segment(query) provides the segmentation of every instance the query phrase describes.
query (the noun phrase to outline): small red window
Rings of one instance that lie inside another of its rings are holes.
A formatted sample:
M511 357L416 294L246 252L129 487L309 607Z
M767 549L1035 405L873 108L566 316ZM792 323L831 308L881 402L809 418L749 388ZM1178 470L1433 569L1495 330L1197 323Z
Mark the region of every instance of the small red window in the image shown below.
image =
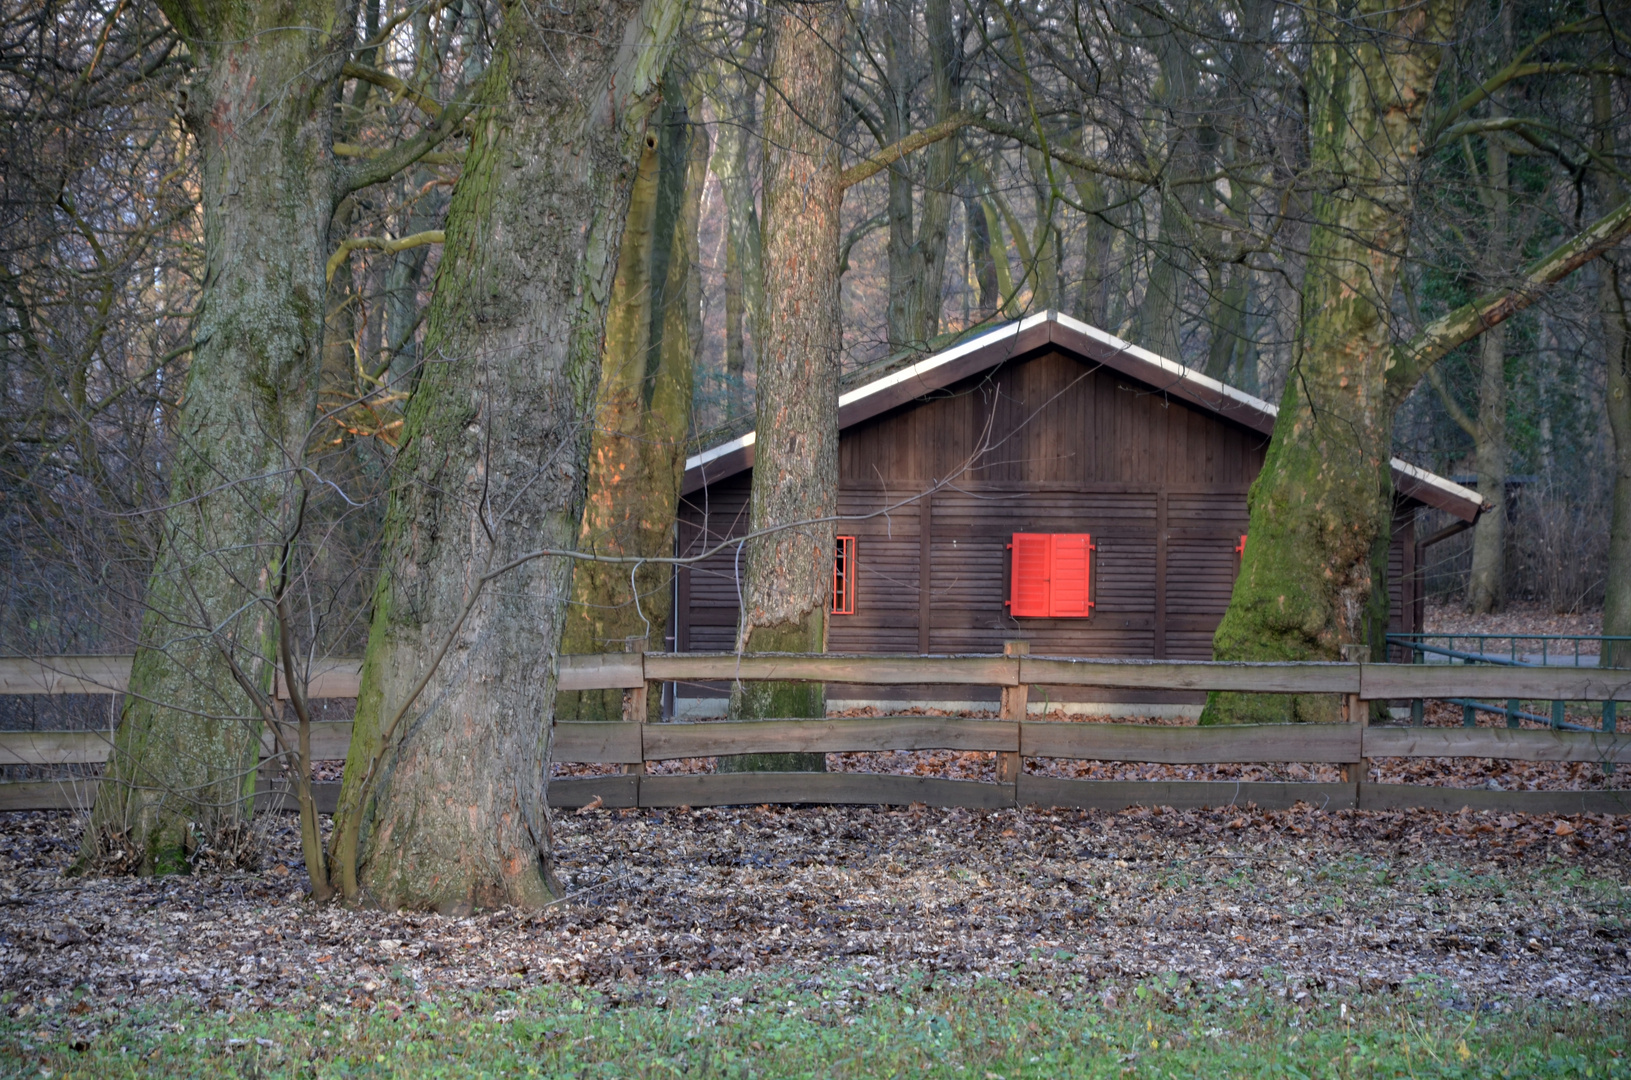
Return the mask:
M1015 533L1008 548L1013 552L1011 576L1010 615L1017 617L1088 618L1094 607L1091 584L1092 554L1096 549L1090 534L1049 534Z
M837 536L833 573L832 614L855 614L856 540L855 536Z

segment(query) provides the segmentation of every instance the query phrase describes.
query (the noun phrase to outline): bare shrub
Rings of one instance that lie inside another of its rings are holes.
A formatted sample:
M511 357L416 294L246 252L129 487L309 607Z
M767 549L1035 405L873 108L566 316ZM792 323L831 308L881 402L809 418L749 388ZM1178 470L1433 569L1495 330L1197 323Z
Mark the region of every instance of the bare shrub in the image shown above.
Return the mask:
M1543 603L1556 613L1570 613L1600 607L1604 598L1609 522L1607 500L1565 490L1552 483L1539 483L1525 489L1517 504L1516 528L1510 531L1511 543L1507 565L1507 597Z

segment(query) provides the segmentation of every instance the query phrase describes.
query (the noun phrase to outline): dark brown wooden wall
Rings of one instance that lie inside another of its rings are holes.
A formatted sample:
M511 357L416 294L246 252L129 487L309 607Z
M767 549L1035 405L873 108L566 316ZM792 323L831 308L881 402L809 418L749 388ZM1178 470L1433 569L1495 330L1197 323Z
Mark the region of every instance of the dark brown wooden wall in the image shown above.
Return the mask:
M850 516L886 512L839 528L857 537L857 613L831 618L829 649L845 652L1000 652L1004 641L1028 640L1033 654L1210 659L1213 632L1228 603L1238 564L1236 544L1248 525L1246 493L1264 460L1265 437L1066 354L1048 352L1001 368L847 430L840 441L840 512ZM1092 532L1098 548L1094 560L1095 613L1091 619L1012 619L1006 613L1009 538L1018 532ZM738 610L733 551L725 551L680 575L676 644L683 650L731 649ZM687 497L681 512L681 553L746 532L750 473L740 473ZM1412 621L1402 586L1411 544L1396 534L1389 574L1395 624ZM1394 527L1408 529L1410 517L1402 513Z

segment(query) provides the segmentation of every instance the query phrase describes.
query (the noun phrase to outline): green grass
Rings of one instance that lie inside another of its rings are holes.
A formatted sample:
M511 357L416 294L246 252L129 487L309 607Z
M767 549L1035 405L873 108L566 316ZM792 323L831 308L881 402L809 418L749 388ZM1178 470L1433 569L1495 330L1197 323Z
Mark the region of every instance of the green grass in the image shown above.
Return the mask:
M405 1006L383 1000L370 1011L319 1005L232 1015L176 1005L97 1009L66 1001L40 1013L0 1018L0 1075L15 1077L364 1077L969 1077L980 1080L1052 1077L1631 1077L1631 1009L1624 1005L1551 1009L1514 1002L1472 1003L1447 998L1443 985L1431 979L1390 994L1288 998L1283 991L1202 988L1172 975L1119 989L1119 1001L1106 1003L1100 987L1084 985L1036 992L992 981L928 987L918 978L876 983L860 972L832 973L809 981L785 974L632 985L611 995L560 987L513 992L450 995Z

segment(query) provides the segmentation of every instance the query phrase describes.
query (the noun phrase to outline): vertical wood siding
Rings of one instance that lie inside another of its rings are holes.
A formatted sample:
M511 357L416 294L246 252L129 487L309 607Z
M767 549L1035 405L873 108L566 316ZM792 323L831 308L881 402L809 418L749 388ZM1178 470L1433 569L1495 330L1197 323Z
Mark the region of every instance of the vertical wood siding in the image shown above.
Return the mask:
M849 516L889 512L843 524L839 531L857 536L857 613L830 619L829 649L844 652L1000 652L1005 640L1027 639L1034 654L1209 659L1213 632L1228 603L1238 563L1235 547L1248 525L1246 494L1264 459L1265 437L1073 356L1048 350L1003 366L844 431L840 444L840 512ZM1092 618L1011 618L1007 612L1010 536L1016 532L1093 533L1095 545ZM690 603L676 618L678 647L693 650L730 649L737 615L731 550L687 571ZM682 502L679 544L683 554L746 531L749 474L743 472L692 494ZM1414 541L1407 510L1396 518L1389 586L1395 630L1412 623L1404 546ZM940 483L931 498L906 501Z

